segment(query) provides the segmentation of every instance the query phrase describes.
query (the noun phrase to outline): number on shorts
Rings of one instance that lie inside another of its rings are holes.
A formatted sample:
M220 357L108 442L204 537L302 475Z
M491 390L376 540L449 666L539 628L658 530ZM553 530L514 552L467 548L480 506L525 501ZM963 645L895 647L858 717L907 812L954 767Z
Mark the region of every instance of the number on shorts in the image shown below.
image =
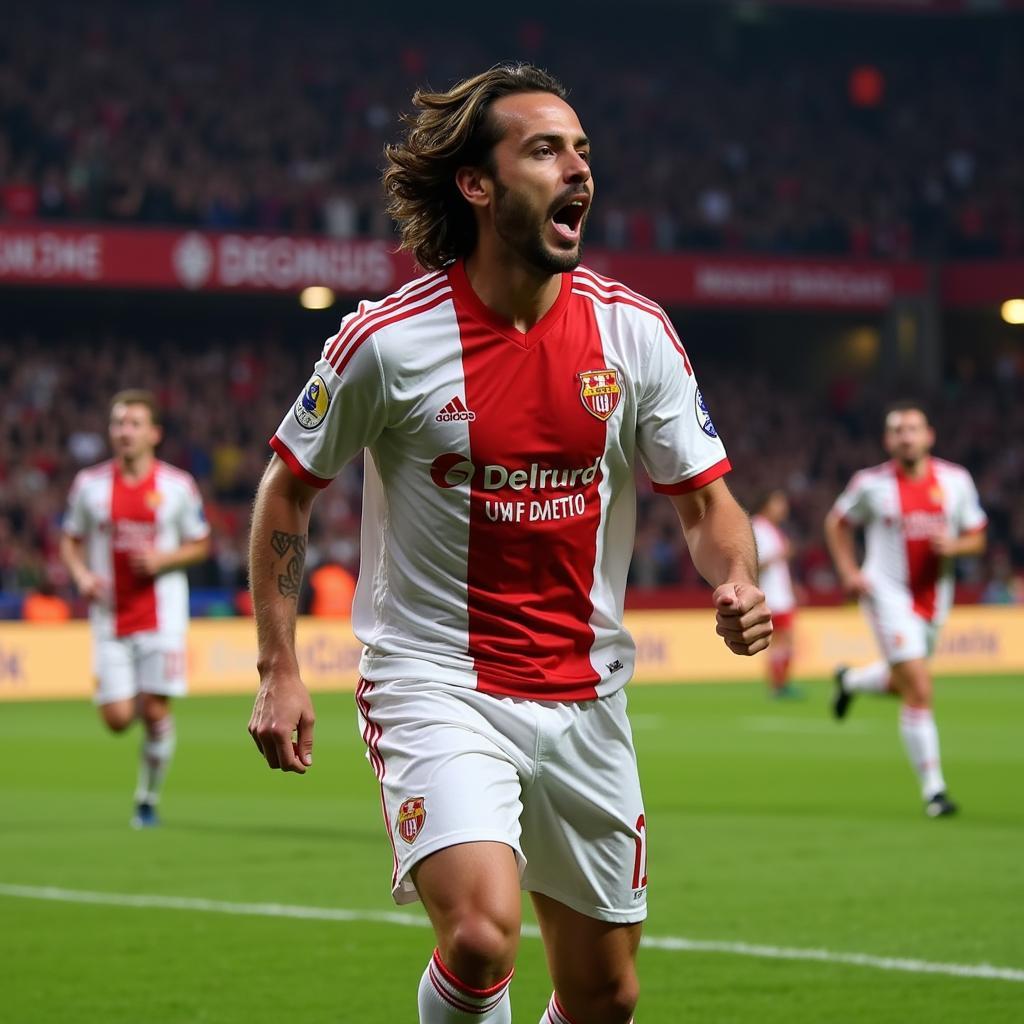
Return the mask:
M181 650L164 652L164 662L163 667L165 680L176 680L184 675L185 667L185 652Z
M632 888L635 890L647 886L647 838L645 817L642 813L637 819L635 827L638 833L634 840L636 845Z

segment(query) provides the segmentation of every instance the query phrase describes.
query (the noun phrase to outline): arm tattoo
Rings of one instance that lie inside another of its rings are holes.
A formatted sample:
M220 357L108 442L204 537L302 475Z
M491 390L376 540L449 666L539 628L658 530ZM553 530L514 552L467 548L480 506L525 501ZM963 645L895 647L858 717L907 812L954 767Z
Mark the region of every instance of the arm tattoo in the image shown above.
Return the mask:
M306 551L307 539L304 535L287 533L274 530L271 539L271 546L278 558L283 558L290 551L294 552L285 567L285 572L279 575L277 581L278 591L282 596L297 599L299 594Z

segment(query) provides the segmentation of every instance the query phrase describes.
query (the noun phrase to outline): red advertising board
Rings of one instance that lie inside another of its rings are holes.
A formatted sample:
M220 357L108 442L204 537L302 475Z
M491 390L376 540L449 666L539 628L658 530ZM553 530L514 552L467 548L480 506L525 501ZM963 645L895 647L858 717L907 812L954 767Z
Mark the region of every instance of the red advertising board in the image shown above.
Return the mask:
M414 275L413 261L384 241L345 241L309 237L187 231L0 225L0 285L68 286L201 291L256 291L294 293L309 284L322 284L345 296L382 296ZM921 293L927 280L921 265L862 261L625 252L591 249L585 262L598 272L621 281L666 305L714 308L765 308L882 310L898 296Z

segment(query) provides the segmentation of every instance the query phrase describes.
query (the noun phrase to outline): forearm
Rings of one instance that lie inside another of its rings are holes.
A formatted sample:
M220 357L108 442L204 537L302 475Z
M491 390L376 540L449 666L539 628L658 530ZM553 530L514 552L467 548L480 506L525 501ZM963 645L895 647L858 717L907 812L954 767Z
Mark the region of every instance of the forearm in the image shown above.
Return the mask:
M716 587L727 581L756 584L758 577L758 561L753 534L747 515L732 496L723 481L719 480L709 485L696 495L675 500L689 551L694 565L708 583Z
M826 518L824 528L826 543L837 572L841 578L848 578L857 573L859 569L856 558L853 532L847 524L834 513L830 513Z
M955 541L951 553L954 557L967 556L976 556L984 553L987 546L986 530L982 529L977 531L961 535Z
M258 667L261 675L278 668L295 666L295 628L298 597L304 566L312 496L303 492L289 480L290 471L275 458L262 479L255 501L250 541L250 584L257 630L258 650Z
M72 579L76 586L80 586L80 582L83 576L90 571L84 559L82 549L82 544L80 540L67 534L62 534L59 545L59 554L62 561L67 568Z
M161 573L184 569L192 565L200 563L208 557L210 546L208 538L185 542L177 548L168 552L161 552L157 571Z

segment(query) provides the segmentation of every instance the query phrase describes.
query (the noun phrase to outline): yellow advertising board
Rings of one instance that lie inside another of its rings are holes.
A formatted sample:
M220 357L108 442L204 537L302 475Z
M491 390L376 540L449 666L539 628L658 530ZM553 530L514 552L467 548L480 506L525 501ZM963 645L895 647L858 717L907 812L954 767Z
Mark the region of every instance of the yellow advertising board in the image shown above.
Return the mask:
M627 624L637 644L636 684L754 680L765 673L764 656L746 659L731 655L714 632L714 618L710 611L648 611L627 613ZM0 701L90 697L92 690L92 646L87 623L54 624L0 623ZM939 674L1024 673L1024 607L972 606L955 609L941 636L934 667ZM193 694L255 692L255 631L250 619L207 619L192 622L188 648L190 689ZM869 631L856 608L806 609L797 617L795 674L806 678L827 677L838 662L858 664L878 657ZM314 690L352 690L358 675L359 646L345 621L306 618L299 622L297 637L299 661L306 683Z

